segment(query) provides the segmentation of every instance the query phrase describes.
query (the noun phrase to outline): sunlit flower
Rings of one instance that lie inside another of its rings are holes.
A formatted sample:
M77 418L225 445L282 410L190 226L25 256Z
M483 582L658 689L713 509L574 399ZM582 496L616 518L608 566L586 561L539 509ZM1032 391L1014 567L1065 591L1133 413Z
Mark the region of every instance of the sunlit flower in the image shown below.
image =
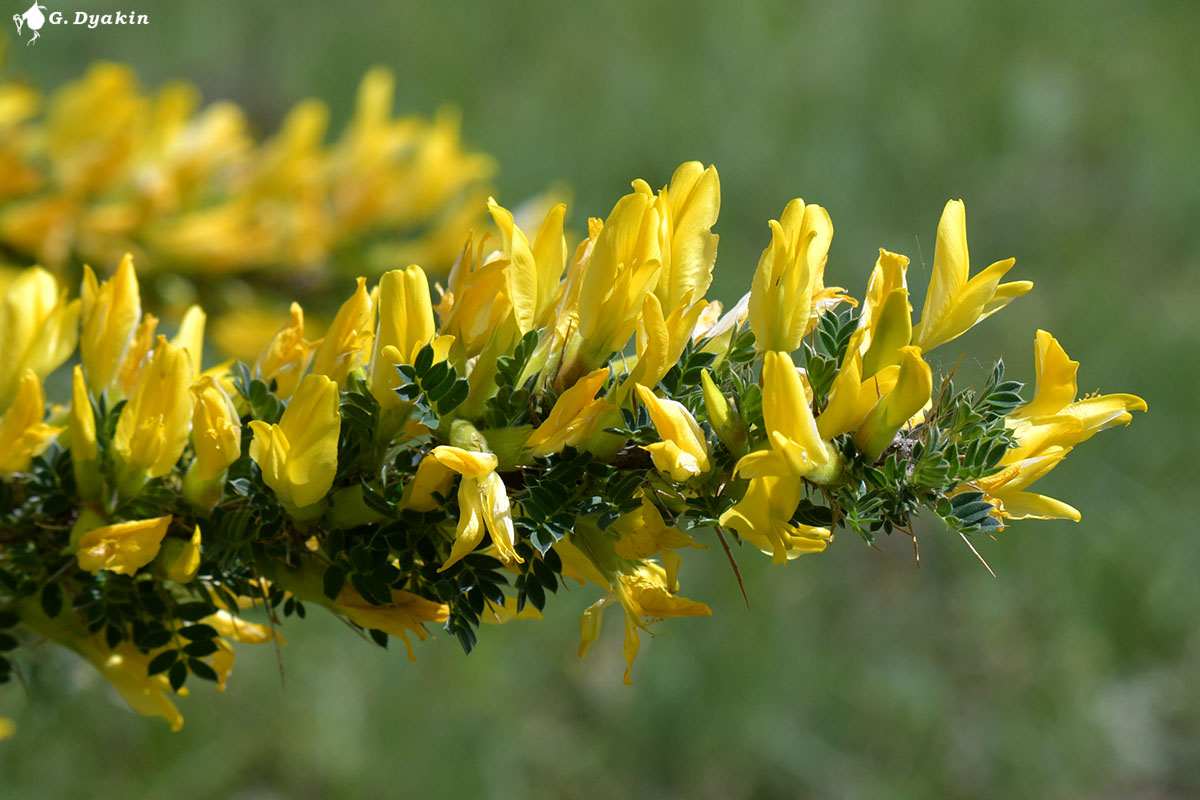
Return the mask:
M142 373L119 417L112 444L125 465L139 469L149 478L161 477L171 471L182 454L188 440L191 425L192 399L189 389L191 381L191 369L186 352L168 343L165 337L160 336L150 363Z
M763 552L772 554L774 563L780 564L804 554L823 551L833 536L828 528L811 526L793 522L792 518L803 494L802 478L790 475L782 476L765 475L751 479L743 499L719 517L720 524L733 530L744 540L752 544Z
M825 209L797 198L788 203L778 221L770 221L772 240L761 256L755 274L749 299L748 316L760 351L791 352L799 348L802 340L816 325L821 311L845 298L840 289L824 287L824 271L834 228Z
M272 338L257 362L257 367L264 381L275 381L277 394L284 399L290 397L308 368L313 351L323 340L310 341L305 338L303 310L298 303L293 302L290 307L290 319Z
M6 477L29 468L32 459L46 450L63 428L45 424L45 397L41 382L32 370L26 370L20 379L14 400L0 418L0 477Z
M102 569L121 574L131 575L155 559L173 517L168 515L159 518L121 522L94 528L84 533L78 542L77 559L80 568L95 574Z
M141 307L139 289L131 255L126 254L112 278L100 283L90 268L85 265L81 297L82 301L80 343L81 356L89 387L97 396L114 383L132 337L141 317Z
M77 342L80 305L78 300L67 302L65 289L60 290L54 277L38 266L19 273L0 296L0 340L4 349L4 357L0 361L0 411L6 408L16 393L24 372L29 369L41 380L67 359L74 350Z
M637 384L637 392L663 441L642 447L651 454L655 467L676 481L684 481L708 471L710 467L706 440L703 431L689 411L677 401L658 398L648 387Z
M354 294L340 308L324 338L313 357L312 370L313 374L326 376L338 384L343 384L349 373L362 364L370 350L374 332L374 305L366 288L366 279L360 277Z
M932 272L920 323L912 331L913 344L926 351L960 336L977 323L998 311L1014 299L1028 292L1033 284L1027 280L1001 284L1000 281L1016 262L1010 258L993 264L968 280L969 268L964 205L960 199L947 202L938 227Z
M609 377L608 368L601 368L590 373L560 395L544 422L531 433L525 444L532 456L543 456L560 451L567 446L577 446L591 434L596 422L601 414L612 407L608 402L594 397Z
M431 601L409 592L401 590L392 590L392 603L385 605L372 605L351 588L345 586L332 606L334 610L343 614L356 624L371 630L377 630L400 638L404 641L410 660L416 661L407 633L415 633L421 642L429 636L422 625L426 622L442 623L447 621L449 610L445 604Z
M261 469L264 482L283 500L295 509L302 509L315 505L329 493L337 468L337 450L341 419L339 411L339 394L336 383L322 375L310 374L302 381L277 424L254 420L249 423L254 435L248 453Z
M462 475L458 492L459 516L455 542L447 559L439 570L445 570L475 549L482 540L485 530L490 534L500 559L506 563L520 563L524 561L514 550L516 538L508 495L502 480L495 470L498 465L497 457L490 453L474 452L453 446L443 445L434 448L429 455L444 466Z

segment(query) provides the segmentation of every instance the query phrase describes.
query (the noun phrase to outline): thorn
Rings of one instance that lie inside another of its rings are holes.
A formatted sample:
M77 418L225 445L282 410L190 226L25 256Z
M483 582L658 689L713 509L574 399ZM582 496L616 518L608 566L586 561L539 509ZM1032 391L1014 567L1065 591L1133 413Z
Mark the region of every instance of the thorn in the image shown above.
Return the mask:
M964 534L960 531L958 531L959 535L979 560L992 576L994 578L997 576L987 563L974 547Z
M734 573L748 610L750 609L750 605L748 597L739 568L720 526L714 526L714 527Z

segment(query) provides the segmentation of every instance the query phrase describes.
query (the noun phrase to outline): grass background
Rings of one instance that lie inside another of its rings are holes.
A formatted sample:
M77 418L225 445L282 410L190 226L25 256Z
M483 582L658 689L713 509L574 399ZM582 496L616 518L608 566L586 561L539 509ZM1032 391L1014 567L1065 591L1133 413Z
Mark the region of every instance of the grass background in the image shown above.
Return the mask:
M574 188L573 222L604 215L635 176L660 186L683 159L716 163L724 189L715 295L730 301L746 289L770 219L796 194L828 207L837 228L826 279L860 294L879 245L911 255L914 296L923 293L939 211L949 197L965 199L975 268L1015 255L1014 278L1034 280L1035 292L935 355L949 368L964 351L975 376L1003 352L1014 377L1031 378L1033 331L1047 327L1081 363L1081 390L1133 391L1147 398L1152 413L1088 443L1039 487L1080 507L1083 523L1018 523L982 548L998 579L935 525L922 530L922 567L915 568L906 536L881 541L878 553L845 534L825 553L775 569L750 552L740 558L753 603L747 612L719 552L688 559L683 590L715 608L713 619L671 621L642 649L631 689L621 686L620 627L615 616L585 662L575 658L576 617L592 590L575 590L552 605L545 621L487 629L469 659L445 636L418 648L418 663L372 647L329 618L290 627L282 687L272 650L243 647L229 692L216 699L201 687L181 703L188 723L179 735L126 711L81 664L45 657L29 673L31 698L12 685L0 697L0 713L17 718L20 735L0 745L0 793L7 797L187 798L488 797L1014 797L1182 798L1200 795L1200 552L1193 481L1198 433L1185 414L1199 385L1200 201L1197 166L1200 6L1188 3L759 2L755 3L519 2L139 2L149 28L53 29L31 49L10 38L7 71L48 89L77 76L96 58L132 62L150 87L173 77L197 82L207 98L237 100L265 132L301 97L324 97L343 120L362 72L378 63L397 71L398 109L430 114L443 102L459 106L468 143L499 158L498 199L510 205L560 179ZM104 2L77 0L78 9L108 10Z

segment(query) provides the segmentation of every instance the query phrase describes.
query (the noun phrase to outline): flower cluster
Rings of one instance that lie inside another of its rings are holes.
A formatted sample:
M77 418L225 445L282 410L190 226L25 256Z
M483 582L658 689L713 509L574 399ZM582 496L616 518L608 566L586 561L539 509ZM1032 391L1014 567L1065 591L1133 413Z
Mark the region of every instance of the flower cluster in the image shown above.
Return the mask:
M839 528L870 539L899 530L916 539L913 518L924 508L966 541L1024 518L1080 518L1075 508L1027 490L1082 441L1147 407L1131 394L1077 398L1076 366L1049 333L1037 332L1036 389L1027 403L999 364L982 387L962 389L935 375L927 356L1031 289L1029 281L1004 282L1011 258L970 275L963 203L947 203L938 228L931 283L915 323L903 255L881 250L860 301L824 280L833 227L825 208L794 199L774 221L749 292L730 309L706 298L717 256L718 173L695 162L683 164L658 192L639 179L573 250L564 236L562 204L527 232L494 200L486 204L497 235L468 236L437 300L420 266L386 272L373 287L361 277L320 340L311 337L299 304L254 362L204 367L205 313L190 308L172 339L157 333L157 319L143 311L131 256L104 281L87 268L77 300L40 267L26 270L9 287L0 316L0 630L5 649L44 636L90 659L138 711L180 722L169 692L182 692L189 675L223 683L233 661L232 641L269 641L282 620L322 605L385 645L442 627L470 651L481 623L536 616L565 581L596 586L597 600L581 616L581 655L599 638L605 609L615 606L623 623L627 682L644 633L663 618L709 615L709 606L679 594L684 554L747 545L780 563L825 549ZM76 354L69 405L47 405L42 381ZM269 628L242 621L237 613L251 604L265 607Z
M457 116L446 111L432 120L392 114L393 77L380 67L364 76L351 118L337 141L326 143L329 112L323 103L309 99L290 110L276 134L257 143L242 109L225 101L202 107L195 87L174 82L151 94L143 93L130 67L103 62L42 100L36 91L15 81L0 83L0 246L58 272L74 259L108 264L133 251L143 268L175 274L222 274L324 268L331 262L378 275L386 264L411 261L441 266L451 263L465 229L478 220L493 164L489 157L462 149Z

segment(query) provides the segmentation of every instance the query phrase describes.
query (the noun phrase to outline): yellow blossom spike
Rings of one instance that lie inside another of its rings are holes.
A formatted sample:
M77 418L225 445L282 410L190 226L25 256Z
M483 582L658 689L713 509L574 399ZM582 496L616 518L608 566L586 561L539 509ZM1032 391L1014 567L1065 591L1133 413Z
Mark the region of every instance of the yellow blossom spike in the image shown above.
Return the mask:
M372 394L384 409L400 407L404 403L394 391L402 382L396 365L413 363L419 351L427 344L434 343L435 361L445 360L452 341L452 337L437 337L427 277L419 266L413 265L403 270L391 270L380 278L378 305L378 325L371 358L368 379ZM396 353L384 353L389 348L395 348Z
M901 349L901 360L898 374L894 388L878 402L858 429L855 441L868 459L872 461L878 458L893 440L898 430L930 400L932 389L932 370L923 359L919 347L908 346Z
M365 354L370 352L374 331L374 308L364 278L359 277L355 293L341 306L323 340L313 356L312 372L329 378L339 385L344 384L346 377L363 362Z
M54 277L41 267L34 267L20 272L0 295L0 340L4 348L4 357L0 361L0 411L4 410L15 395L25 370L31 370L42 380L74 352L77 340L80 300L67 302L65 289L60 290Z
M873 322L870 338L870 343L862 357L862 374L872 375L884 368L900 362L900 349L910 344L912 336L911 311L907 289L897 288L887 295Z
M202 537L200 526L196 524L192 537L187 540L172 538L165 541L162 546L161 552L165 566L165 574L169 579L182 584L190 583L195 578L200 564Z
M907 290L907 269L909 265L909 258L880 248L878 257L869 279L866 293L858 321L858 329L865 331L860 347L864 353L870 345L886 300L897 289Z
M333 610L343 614L357 625L370 630L378 630L404 640L410 661L416 661L407 633L415 633L420 641L424 641L428 635L423 626L424 622L443 623L448 619L449 610L446 604L434 602L404 590L392 590L390 603L386 605L375 605L369 602L350 587L345 586L332 606Z
M1075 401L1077 393L1077 383L1076 379L1079 363L1070 359L1056 339L1048 332L1040 329L1036 332L1035 347L1035 395L1032 401L1010 415L1010 419L1023 419L1050 414L1056 414Z
M720 183L716 168L693 161L679 165L667 186L659 194L659 209L663 219L662 267L655 293L668 313L689 306L702 299L710 284L717 254L718 236L710 232L720 214Z
M176 336L171 340L173 345L187 351L192 377L200 376L202 369L203 347L205 326L207 317L203 310L196 304L187 309L182 320Z
M644 296L654 288L661 268L661 251L658 236L660 215L655 203L645 194L634 192L620 199L600 230L584 270L578 297L579 330L583 368L590 371L600 365L612 353L623 349L635 330L638 316L642 309Z
M933 268L920 323L912 331L913 344L926 352L959 336L984 319L1007 305L1011 300L1028 292L1033 287L1030 281L1018 281L1001 285L1000 281L1015 263L1011 258L995 263L968 280L969 266L964 205L960 199L947 202L938 227Z
M671 550L690 547L708 549L678 529L666 525L657 507L643 495L639 508L620 516L611 526L620 537L613 547L617 556L631 560L645 560L661 554L666 575L666 586L671 593L678 592L678 581L677 576L680 558Z
M150 362L142 373L118 419L113 445L125 465L140 470L146 477L155 478L166 474L172 470L186 446L191 423L192 401L189 391L190 369L187 353L173 346L160 336Z
M805 554L823 551L833 536L828 528L791 523L791 519L800 501L803 491L803 479L795 476L767 476L752 478L743 498L719 518L720 524L733 530L744 540L752 544L763 552L772 554L774 564L781 564Z
M20 378L15 398L0 418L0 476L5 478L28 469L34 457L41 454L64 429L45 424L45 396L41 382L32 369L27 369Z
M565 446L577 446L590 435L600 415L612 407L604 400L596 400L595 396L609 376L609 368L601 368L590 373L560 395L544 422L530 434L524 445L531 455L538 457L561 451Z
M459 521L454 545L448 558L439 571L445 570L475 549L482 540L485 528L491 536L499 557L506 564L523 563L523 559L515 551L516 538L508 495L502 480L495 471L498 461L495 454L469 451L455 446L442 445L433 449L429 454L443 465L461 475L458 497L459 505Z
M668 590L666 571L651 562L637 566L631 573L622 573L613 588L626 613L625 637L623 651L626 667L624 683L632 686L630 674L639 649L639 638L638 629L646 626L643 618L657 619L702 616L711 616L711 610L707 605L677 595Z
M148 671L151 655L143 653L129 642L121 642L115 649L109 650L101 637L97 636L81 642L61 641L67 646L83 655L113 686L132 709L145 716L161 717L167 721L173 731L181 730L183 723L183 717L170 698L171 690L167 676L163 674L149 675Z
M81 365L76 365L73 370L72 401L69 428L73 470L77 487L81 496L86 499L95 499L100 495L99 453L96 435L95 413L88 392Z
M749 320L760 352L771 351L791 352L799 348L804 336L816 325L824 289L823 278L828 252L833 234L833 227L826 209L796 198L786 206L780 220L770 222L772 241L761 255L752 285L748 309Z
M129 395L154 349L158 318L151 314L145 314L136 329L119 367L118 374L118 384L125 395Z
M543 285L539 275L531 244L524 233L516 226L511 212L498 205L493 198L489 198L487 206L500 234L501 241L500 258L507 262L504 271L505 286L519 330L523 334L533 329L542 309L552 296L554 285L548 282Z
M659 398L647 387L637 383L636 390L663 441L641 448L650 453L656 468L676 481L682 482L708 471L710 467L707 446L703 432L690 412L681 404L672 400Z
M276 381L276 394L285 399L291 396L307 369L313 350L320 344L321 340L311 342L305 339L303 310L298 303L292 302L290 308L290 319L273 337L257 362L257 368L264 381Z
M238 459L241 453L241 428L239 416L231 399L219 382L211 376L204 376L189 388L193 398L193 439L196 459L194 468L201 480L208 481L214 480Z
M740 417L731 410L728 402L713 380L709 371L705 368L701 374L702 393L704 398L707 418L717 436L733 454L740 455L744 450L746 438L746 431Z
M80 343L81 356L89 387L96 396L113 384L141 315L140 293L131 255L126 254L111 280L100 283L89 266L84 265L84 277L81 295L82 300Z
M249 449L250 456L261 468L264 481L294 514L314 506L328 494L337 470L337 450L341 419L339 411L339 392L335 383L324 375L310 374L301 382L277 425L255 420L249 423L254 436Z
M861 377L863 369L862 360L859 350L867 331L861 328L851 335L841 366L832 384L826 407L816 421L817 430L821 439L827 442L842 434L857 428L869 411L869 407L860 409L859 399L863 384Z
M131 575L155 559L172 519L170 515L149 519L122 522L90 529L79 538L76 556L80 569L96 574L102 569L121 574Z
M764 356L762 379L763 387L763 416L771 448L748 454L738 461L736 473L751 478L767 475L806 477L818 483L829 483L841 474L842 462L837 450L823 439L813 417L804 383L788 353L769 350Z
M416 473L411 481L406 485L398 508L403 509L410 509L423 512L432 511L439 506L434 494L447 497L455 472L440 462L436 457L426 456L418 464Z

